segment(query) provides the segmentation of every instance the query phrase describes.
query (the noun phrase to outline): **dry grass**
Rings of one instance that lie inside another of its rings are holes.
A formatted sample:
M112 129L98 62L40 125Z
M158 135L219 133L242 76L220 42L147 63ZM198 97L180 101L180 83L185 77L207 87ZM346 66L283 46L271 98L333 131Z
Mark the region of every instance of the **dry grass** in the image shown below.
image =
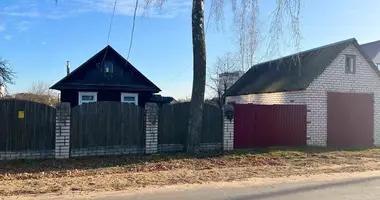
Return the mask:
M309 174L374 170L380 169L380 149L344 150L309 148L301 149L268 149L252 151L235 151L227 153L216 152L192 156L181 154L167 155L103 157L74 159L57 161L58 160L30 161L31 160L0 162L0 196L27 194L55 193L62 194L70 193L74 191L102 191L121 190L149 186L158 186L185 183L201 183L213 181L227 181L238 180L255 177L272 177Z

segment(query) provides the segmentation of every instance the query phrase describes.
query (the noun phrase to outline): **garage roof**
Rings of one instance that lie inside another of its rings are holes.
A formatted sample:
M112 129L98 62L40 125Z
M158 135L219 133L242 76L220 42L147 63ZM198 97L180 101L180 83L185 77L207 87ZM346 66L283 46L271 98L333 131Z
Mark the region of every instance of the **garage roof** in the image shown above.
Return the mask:
M350 39L305 51L255 65L251 68L233 85L226 91L226 96L232 96L239 95L263 93L280 92L302 90L306 89L331 63L349 44L354 44L376 71L379 74L378 70L371 60L363 52L359 46L355 38Z

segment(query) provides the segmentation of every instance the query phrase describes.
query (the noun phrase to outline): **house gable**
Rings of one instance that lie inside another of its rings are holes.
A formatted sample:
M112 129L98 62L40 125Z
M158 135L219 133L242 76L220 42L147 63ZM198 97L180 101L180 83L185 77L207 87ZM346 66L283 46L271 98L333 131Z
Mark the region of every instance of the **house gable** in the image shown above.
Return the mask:
M70 89L104 89L111 90L134 91L142 91L153 92L155 93L161 90L155 85L109 45L102 50L57 83L50 88L59 90ZM107 72L105 65L106 61L112 63L111 71Z
M308 126L308 137L312 138L311 144L325 146L327 139L327 92L358 93L374 93L374 125L374 144L379 145L380 141L380 82L379 71L367 55L363 53L360 47L354 43L345 48L339 55L308 87L305 92L305 97L307 106L310 111L308 115L308 119L311 123ZM356 58L356 68L355 73L346 73L345 69L346 55L354 55Z
M380 86L380 72L368 56L364 54L362 50L357 43L353 43L346 47L333 61L309 86L306 90L337 90L347 92L362 92L369 91L368 89L376 88ZM355 73L346 73L346 59L345 61L347 55L352 55L356 57Z
M339 54L344 49L349 45L355 43L356 41L354 38L312 49L277 59L255 65L250 69L232 86L227 90L226 95L231 96L250 94L269 93L283 92L301 90L305 90L326 68Z

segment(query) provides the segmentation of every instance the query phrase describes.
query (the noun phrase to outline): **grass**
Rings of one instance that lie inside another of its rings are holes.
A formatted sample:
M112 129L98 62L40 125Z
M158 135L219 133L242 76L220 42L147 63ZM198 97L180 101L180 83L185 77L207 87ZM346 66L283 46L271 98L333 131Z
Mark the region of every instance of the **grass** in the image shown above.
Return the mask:
M304 147L302 148L275 148L244 150L236 150L228 152L213 152L190 155L181 153L175 154L140 156L89 157L64 160L28 160L6 161L0 162L0 196L24 194L58 193L61 194L76 191L86 191L121 190L152 185L157 186L184 183L201 183L213 181L229 181L257 177L269 177L305 174L371 170L380 169L380 149L333 149Z

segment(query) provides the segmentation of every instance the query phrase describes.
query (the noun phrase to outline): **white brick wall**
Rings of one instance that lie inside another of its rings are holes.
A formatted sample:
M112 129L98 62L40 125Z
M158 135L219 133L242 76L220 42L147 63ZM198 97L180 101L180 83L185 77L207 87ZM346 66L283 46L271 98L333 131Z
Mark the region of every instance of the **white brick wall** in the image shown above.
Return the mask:
M236 96L227 97L227 102L233 102L241 104L251 103L256 104L263 104L267 105L276 104L305 104L304 93L306 92L302 91L294 91L290 92L283 92L271 93L255 94Z
M380 145L380 78L356 48L353 44L345 49L332 63L306 90L307 105L311 112L308 117L312 123L308 125L308 135L313 138L312 145L326 145L327 133L327 91L332 92L342 92L365 93L374 93L375 102L374 105L375 112L374 113L374 122L375 126L374 129L375 145ZM345 74L345 54L356 55L356 74Z
M70 157L70 123L71 117L70 113L71 113L70 103L61 102L56 105L56 124L55 137L56 135L55 142L55 158L58 159L66 159Z
M233 150L234 146L234 119L230 120L226 118L228 117L224 116L223 125L223 150L229 151L227 150Z
M146 144L145 146L146 150L146 154L153 154L158 152L158 108L157 104L153 103L147 103L145 106L145 119L145 129L146 139L145 137Z
M228 97L226 102L265 104L306 104L309 111L306 119L308 122L307 127L308 145L326 146L327 134L327 92L344 92L367 93L374 93L375 102L374 131L375 145L380 146L380 78L356 48L354 45L350 45L344 50L342 52L320 76L313 81L307 89L303 91L285 92L274 93L254 94ZM356 55L356 74L345 74L345 54Z

